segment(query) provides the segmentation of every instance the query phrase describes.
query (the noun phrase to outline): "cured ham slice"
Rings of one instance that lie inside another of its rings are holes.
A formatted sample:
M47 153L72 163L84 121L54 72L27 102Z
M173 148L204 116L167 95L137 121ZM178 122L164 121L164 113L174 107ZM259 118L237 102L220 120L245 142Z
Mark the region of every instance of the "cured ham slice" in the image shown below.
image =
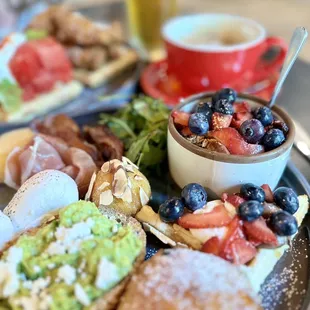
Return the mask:
M89 154L93 159L94 161L98 161L99 157L99 153L95 146L88 143L82 139L79 127L77 123L71 118L64 114L59 114L46 117L43 121L37 121L33 122L31 126L33 130L39 133L50 136L60 138L65 141L67 145L71 147L75 147L83 150Z
M21 169L21 185L28 179L35 174L41 171L48 169L53 169L58 170L62 169L65 165L56 149L39 136L34 137L34 144L25 149L19 156L19 160Z
M65 161L67 165L76 167L78 169L78 173L74 178L78 186L80 195L82 198L86 194L92 175L97 169L97 167L92 158L89 154L82 150L77 148L72 147L68 149L66 154ZM67 172L74 173L77 171L70 168ZM62 171L66 173L66 169Z
M66 142L59 138L43 134L37 134L28 145L23 148L14 148L7 158L5 169L5 183L12 188L17 189L28 179L36 173L49 169L61 170L75 180L78 186L81 198L85 195L92 175L97 168L95 163L91 156L82 149L68 146Z
M22 152L23 150L19 147L15 147L8 156L6 160L5 170L4 177L4 183L10 187L16 189L18 189L20 185L20 178L21 172L19 160L19 156Z

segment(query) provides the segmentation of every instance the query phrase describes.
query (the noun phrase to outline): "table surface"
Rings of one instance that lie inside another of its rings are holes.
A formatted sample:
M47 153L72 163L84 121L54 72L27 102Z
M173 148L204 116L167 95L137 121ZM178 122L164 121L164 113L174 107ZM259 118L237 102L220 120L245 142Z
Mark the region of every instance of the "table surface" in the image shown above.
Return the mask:
M227 13L244 16L256 20L265 26L269 34L283 37L288 44L288 42L296 26L303 26L310 30L310 0L219 0L215 1L209 0L177 0L180 14L185 14L199 12L216 12ZM96 4L114 2L125 2L126 0L67 0L65 1L75 6L88 6L92 4ZM310 38L305 45L301 53L301 59L310 63Z

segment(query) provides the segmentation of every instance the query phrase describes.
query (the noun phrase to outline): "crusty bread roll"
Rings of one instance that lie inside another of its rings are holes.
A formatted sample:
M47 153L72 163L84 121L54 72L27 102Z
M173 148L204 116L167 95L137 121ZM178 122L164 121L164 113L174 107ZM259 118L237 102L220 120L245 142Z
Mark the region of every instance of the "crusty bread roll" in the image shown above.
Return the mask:
M138 309L151 310L179 310L183 309L200 310L222 310L262 309L259 304L259 299L252 290L249 281L239 268L220 258L207 254L187 249L168 249L161 251L148 261L143 264L132 278L122 298L118 308L120 310L134 310Z
M5 165L7 157L15 147L19 147L22 148L30 142L34 135L34 134L30 128L21 128L5 133L0 136L0 146L1 144L0 151L0 183L4 183L4 177Z

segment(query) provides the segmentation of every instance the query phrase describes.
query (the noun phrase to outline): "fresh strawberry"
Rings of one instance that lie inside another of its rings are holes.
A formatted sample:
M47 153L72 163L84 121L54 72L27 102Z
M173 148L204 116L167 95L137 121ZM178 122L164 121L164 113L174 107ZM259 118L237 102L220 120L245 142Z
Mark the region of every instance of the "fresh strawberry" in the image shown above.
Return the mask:
M177 110L172 113L173 120L174 118L174 123L184 126L188 126L188 125L190 114L182 111L177 111Z
M261 217L256 220L252 222L244 222L244 226L245 232L247 236L249 239L253 239L257 241L259 241L265 244L276 245L278 243L276 235L273 232L267 225L265 221L262 217Z
M211 212L198 214L188 213L179 218L178 223L181 227L186 228L206 228L219 227L226 226L232 219L229 214L224 205L225 204L221 204L221 205L216 206Z
M225 259L231 261L232 259L232 255L230 245L234 240L239 239L245 239L242 227L242 222L238 216L235 216L231 222L227 225L228 230L227 231L222 244L221 249L219 256L220 256Z
M255 247L257 247L262 244L262 242L254 238L248 238L248 241Z
M237 208L241 203L245 201L245 199L235 194L222 193L221 200L225 202L226 201L233 205L233 206Z
M215 256L219 256L219 255L221 248L221 242L219 238L217 237L212 237L204 243L201 249L202 252L217 255Z
M232 119L232 115L226 115L218 112L214 112L216 113L213 113L211 121L213 131L214 130L222 128L225 128L229 127Z
M253 118L252 114L248 112L238 112L233 114L233 118L231 122L231 127L233 127L237 129L239 129L243 122L245 121Z
M264 190L265 194L265 199L266 201L271 203L272 202L274 201L273 194L273 193L269 185L268 184L264 184L260 187Z
M244 112L251 112L251 108L249 104L250 103L248 103L244 101L242 102L235 102L233 105L234 111L235 113Z
M231 252L232 258L232 262L237 265L242 265L247 263L253 259L257 253L255 246L254 246L248 241L244 239L235 239L229 246L229 251Z
M212 137L216 139L225 145L225 146L231 154L238 155L249 155L258 154L264 152L264 148L262 145L256 144L250 144L245 141L236 129L232 128L228 127L230 128L223 128L218 130L210 131L208 134L209 137Z
M180 130L182 131L180 131L183 136L187 137L191 135L192 135L192 133L189 128L190 127L185 127Z

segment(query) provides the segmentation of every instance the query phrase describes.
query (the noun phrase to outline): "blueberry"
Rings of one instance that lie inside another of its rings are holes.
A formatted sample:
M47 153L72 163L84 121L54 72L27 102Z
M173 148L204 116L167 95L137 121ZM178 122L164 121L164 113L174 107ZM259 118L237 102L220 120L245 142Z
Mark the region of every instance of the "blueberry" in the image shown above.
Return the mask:
M208 132L209 128L209 124L208 117L203 113L193 113L189 118L189 128L191 132L197 135L204 135Z
M265 201L265 193L263 189L262 188L251 183L247 183L243 185L242 184L240 191L241 196L246 199L249 200L253 200L257 201L261 203Z
M162 204L160 205L159 210L158 212L161 220L165 222L174 222L180 218L183 215L184 211L184 204L182 200L175 197L170 199L169 199Z
M267 151L270 150L274 149L278 147L285 142L285 137L283 133L280 129L271 129L267 131L262 140L262 142L264 146Z
M200 184L194 183L190 183L183 188L181 195L186 206L189 210L194 211L203 207L207 202L207 194L204 188Z
M271 228L277 235L284 236L290 236L296 233L298 229L298 224L296 218L292 215L287 212L283 211L279 211L271 215L269 223Z
M259 107L254 110L253 113L254 118L259 120L263 125L264 126L270 125L273 121L273 116L271 111L270 108L266 107Z
M225 99L226 100L230 103L234 103L237 97L237 95L236 91L230 88L225 88L218 91L213 95L212 99L212 103L214 104L221 99Z
M196 113L201 113L206 114L207 118L208 116L208 121L210 122L213 112L212 110L211 103L207 102L202 102L198 103L198 104L196 108Z
M264 206L259 202L254 200L249 200L240 204L238 208L238 214L242 220L250 222L254 221L262 215L264 210Z
M264 136L265 132L264 127L260 121L256 119L250 119L243 122L240 128L240 131L243 137L248 143L252 143L254 144L260 141L260 139Z
M275 120L272 124L272 128L280 129L284 134L286 137L287 133L288 135L289 129L288 125L284 122L279 120Z
M233 106L228 100L224 99L220 99L214 104L213 108L215 112L217 112L228 115L232 115L234 112Z
M278 207L279 207L283 210L291 214L293 214L297 211L299 207L299 203L297 195L291 188L285 187L280 187L274 191L274 200Z

